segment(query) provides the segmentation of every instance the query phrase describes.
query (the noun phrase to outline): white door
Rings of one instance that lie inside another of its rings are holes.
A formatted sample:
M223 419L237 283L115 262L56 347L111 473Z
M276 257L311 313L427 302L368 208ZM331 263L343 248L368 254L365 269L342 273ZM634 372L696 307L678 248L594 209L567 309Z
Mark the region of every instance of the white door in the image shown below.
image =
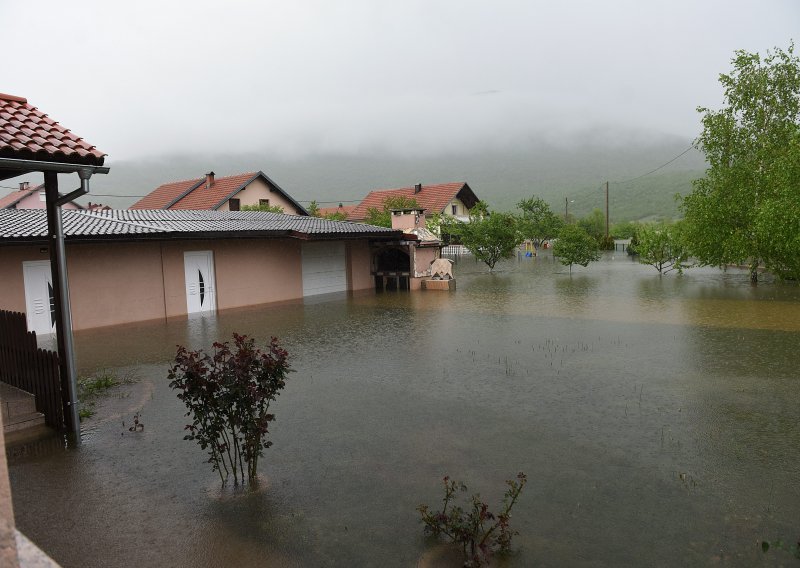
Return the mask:
M26 304L26 312L28 331L34 331L38 335L55 333L55 315L54 292L52 284L50 261L29 261L23 263L23 274Z
M185 277L187 300L187 314L195 313L214 312L216 308L214 268L212 251L184 252L185 270Z
M310 242L302 244L302 265L303 295L307 296L346 291L347 287L345 242Z

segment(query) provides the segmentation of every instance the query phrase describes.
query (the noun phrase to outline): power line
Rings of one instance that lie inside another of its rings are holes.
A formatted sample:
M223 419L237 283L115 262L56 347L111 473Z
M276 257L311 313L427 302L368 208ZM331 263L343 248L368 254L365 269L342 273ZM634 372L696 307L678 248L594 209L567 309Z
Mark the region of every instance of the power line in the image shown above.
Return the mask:
M632 182L652 174L661 169L672 163L687 153L695 147L694 144L692 144L682 152L670 160L654 169L648 172L633 178L627 180L621 181L617 181L611 182L617 184L622 184Z

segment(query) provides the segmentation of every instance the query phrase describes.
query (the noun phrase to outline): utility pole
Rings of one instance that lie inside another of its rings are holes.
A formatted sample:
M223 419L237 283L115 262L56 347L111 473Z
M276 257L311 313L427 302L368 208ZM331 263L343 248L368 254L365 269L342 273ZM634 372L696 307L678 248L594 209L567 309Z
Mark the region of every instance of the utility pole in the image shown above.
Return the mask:
M605 199L606 221L606 229L605 233L606 241L608 241L609 237L609 183L607 180L605 183Z
M569 202L567 197L565 197L565 224L569 223L568 222L568 204Z

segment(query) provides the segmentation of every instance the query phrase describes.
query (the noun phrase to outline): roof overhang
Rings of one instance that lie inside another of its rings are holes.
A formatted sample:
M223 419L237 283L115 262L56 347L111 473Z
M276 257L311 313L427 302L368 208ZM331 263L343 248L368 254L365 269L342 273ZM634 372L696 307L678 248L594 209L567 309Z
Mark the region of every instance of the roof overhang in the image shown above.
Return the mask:
M29 173L36 172L75 173L82 171L91 175L96 174L109 174L110 167L82 164L45 161L0 157L0 180L8 179Z

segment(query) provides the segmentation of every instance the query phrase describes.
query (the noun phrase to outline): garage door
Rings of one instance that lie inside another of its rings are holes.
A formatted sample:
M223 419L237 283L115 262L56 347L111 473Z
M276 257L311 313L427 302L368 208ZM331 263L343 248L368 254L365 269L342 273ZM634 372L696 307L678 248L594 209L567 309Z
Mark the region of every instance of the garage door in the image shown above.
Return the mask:
M312 242L302 244L302 261L303 295L308 296L347 291L345 244L341 242Z

